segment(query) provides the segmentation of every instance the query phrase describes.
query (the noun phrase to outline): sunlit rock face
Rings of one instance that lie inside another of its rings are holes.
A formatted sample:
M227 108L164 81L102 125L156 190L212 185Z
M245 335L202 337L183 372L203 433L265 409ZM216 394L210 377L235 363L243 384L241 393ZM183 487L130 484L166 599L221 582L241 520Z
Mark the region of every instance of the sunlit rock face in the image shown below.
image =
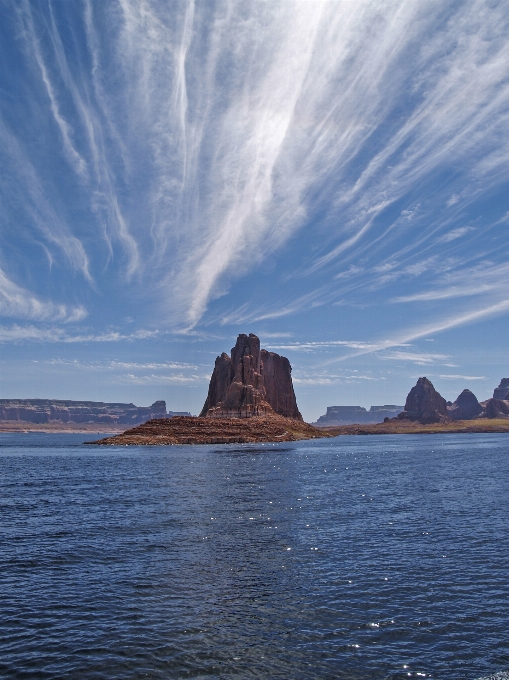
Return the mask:
M410 391L407 397L404 410L397 418L417 421L424 424L447 421L448 417L447 412L447 402L435 389L432 383L425 377L421 377Z
M302 416L298 410L291 377L291 367L287 358L265 350L261 350L259 338L253 334L240 334L230 356L224 353L216 359L214 370L210 382L208 395L201 413L201 417L242 418L276 413L286 417L302 420Z
M448 415L455 420L468 420L476 418L482 413L483 409L476 397L470 390L464 389L453 404L447 408Z

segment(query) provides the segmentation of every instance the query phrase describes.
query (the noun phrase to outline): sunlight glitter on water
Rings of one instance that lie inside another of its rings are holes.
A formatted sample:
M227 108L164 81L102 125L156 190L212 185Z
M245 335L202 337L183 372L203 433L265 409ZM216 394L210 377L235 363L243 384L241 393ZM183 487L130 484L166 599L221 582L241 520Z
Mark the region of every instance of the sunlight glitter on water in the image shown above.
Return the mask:
M255 457L251 447L180 447L107 451L81 446L78 438L56 439L54 448L38 438L0 439L0 532L0 675L92 678L185 677L338 678L342 680L398 680L403 677L426 677L438 680L507 679L509 575L508 436L480 435L431 437L404 437L378 440L349 437L331 441L278 445ZM348 463L348 474L331 472L338 457Z

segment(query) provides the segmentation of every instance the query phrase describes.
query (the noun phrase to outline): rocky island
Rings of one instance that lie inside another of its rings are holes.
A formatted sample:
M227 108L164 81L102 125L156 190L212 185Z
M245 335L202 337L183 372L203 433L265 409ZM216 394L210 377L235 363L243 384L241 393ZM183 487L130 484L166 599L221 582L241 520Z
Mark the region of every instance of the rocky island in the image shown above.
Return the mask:
M244 443L290 441L327 437L331 435L304 422L297 406L291 375L291 367L287 358L260 348L259 338L253 334L240 334L230 355L223 353L217 357L211 378L207 397L199 417L180 417L169 419L154 419L116 436L106 438L94 443L104 445L155 445Z

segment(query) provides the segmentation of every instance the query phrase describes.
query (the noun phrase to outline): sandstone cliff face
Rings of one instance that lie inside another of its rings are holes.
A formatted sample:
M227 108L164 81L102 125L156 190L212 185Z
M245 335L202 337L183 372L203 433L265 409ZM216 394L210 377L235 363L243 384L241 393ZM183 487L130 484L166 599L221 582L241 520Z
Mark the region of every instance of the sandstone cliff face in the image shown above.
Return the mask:
M262 349L261 352L261 368L266 394L266 400L277 414L302 421L302 417L298 409L291 376L291 366L288 359L275 353Z
M209 388L208 395L200 415L201 417L236 418L243 418L274 413L287 417L303 420L297 406L291 376L291 366L286 358L265 350L261 350L259 338L253 334L240 334L230 356L225 353L217 357Z
M447 402L435 389L432 383L425 377L421 377L409 393L406 400L404 411L397 416L401 419L407 419L419 422L423 424L439 422L444 422L448 420L447 411Z
M476 418L482 413L483 409L476 397L470 390L466 389L457 397L455 402L450 406L447 407L447 412L449 416L455 420L468 420Z

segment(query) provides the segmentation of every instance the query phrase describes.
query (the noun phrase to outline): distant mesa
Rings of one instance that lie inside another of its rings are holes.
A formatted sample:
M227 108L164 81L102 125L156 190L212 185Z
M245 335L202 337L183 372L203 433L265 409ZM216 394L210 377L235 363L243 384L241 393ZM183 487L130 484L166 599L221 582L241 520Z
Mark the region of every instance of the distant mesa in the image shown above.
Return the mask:
M302 421L302 417L298 409L291 376L291 366L287 358L260 348L260 340L255 334L239 334L235 347L231 351L231 357L224 353L216 358L214 370L210 382L208 395L200 415L201 417L240 418L274 414Z
M9 422L39 424L96 424L118 426L131 426L142 423L154 418L170 418L176 416L191 415L187 412L166 412L166 401L157 401L147 407L138 407L131 403L110 403L86 401L39 399L0 399L0 422Z
M360 406L329 406L325 415L321 416L313 425L323 428L331 428L352 425L377 424L382 422L395 424L402 421L408 421L426 425L482 419L509 419L509 378L502 379L499 386L494 391L494 397L480 403L472 390L464 389L454 402L447 402L434 387L430 380L422 376L408 394L404 408L396 405L373 406L368 410Z
M320 427L327 427L351 424L371 424L382 423L385 418L391 418L395 417L403 410L404 406L392 405L385 405L381 406L371 406L369 411L363 407L359 406L333 406L327 407L327 411L325 415L319 417L314 425Z

